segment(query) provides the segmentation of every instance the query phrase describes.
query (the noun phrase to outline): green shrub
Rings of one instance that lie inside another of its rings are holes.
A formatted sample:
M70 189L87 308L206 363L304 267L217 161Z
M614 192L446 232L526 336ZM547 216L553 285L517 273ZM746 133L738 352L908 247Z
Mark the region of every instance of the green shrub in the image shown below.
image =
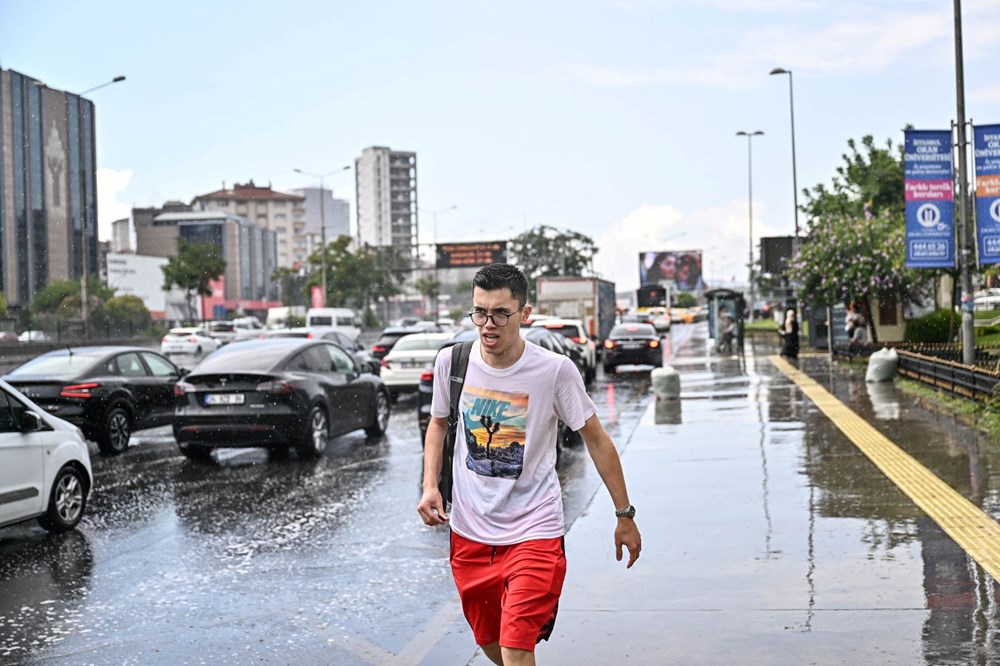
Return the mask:
M974 336L978 338L1000 334L1000 326L978 326L974 328Z
M960 317L957 313L944 309L939 309L922 317L907 322L904 337L904 342L913 343L945 343L954 341L949 337L949 330L953 338L958 335L961 323ZM952 323L949 329L949 319Z

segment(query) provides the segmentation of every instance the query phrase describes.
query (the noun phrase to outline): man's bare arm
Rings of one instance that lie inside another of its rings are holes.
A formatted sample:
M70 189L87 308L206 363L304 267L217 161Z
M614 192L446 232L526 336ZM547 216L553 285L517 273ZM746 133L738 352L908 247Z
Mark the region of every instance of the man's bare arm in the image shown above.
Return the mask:
M448 429L448 417L432 417L428 426L425 438L424 450L423 490L417 509L426 525L438 525L445 524L449 518L445 511L445 506L438 487L438 481L442 466L445 437Z
M620 459L613 442L595 414L589 418L580 430L596 468L609 492L616 509L625 509L630 503ZM618 518L615 532L616 556L619 561L623 558L622 546L629 550L628 569L632 566L639 557L641 549L641 536L633 518Z

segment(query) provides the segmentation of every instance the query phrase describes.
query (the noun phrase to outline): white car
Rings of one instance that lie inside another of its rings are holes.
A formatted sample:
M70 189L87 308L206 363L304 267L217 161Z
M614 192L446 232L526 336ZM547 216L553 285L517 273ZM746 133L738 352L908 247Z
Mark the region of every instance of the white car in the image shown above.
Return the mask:
M596 376L597 362L597 348L596 341L588 336L583 320L551 317L541 319L534 319L531 327L536 328L545 328L562 335L567 341L578 349L582 357L584 366L584 381L588 384L593 381Z
M43 331L35 330L27 330L19 334L18 339L20 342L43 341L47 341L51 340L51 337Z
M210 353L222 346L222 341L212 336L205 330L199 327L181 327L172 329L161 339L161 353L165 355L174 354L195 354Z
M400 393L416 391L420 383L421 376L425 369L432 367L438 352L445 342L452 337L451 333L430 332L428 333L412 333L399 339L387 355L382 358L380 376L394 400Z
M57 532L69 530L76 526L84 513L93 483L93 477L87 445L79 428L47 413L6 382L0 379L0 499L0 527L35 519L47 530Z

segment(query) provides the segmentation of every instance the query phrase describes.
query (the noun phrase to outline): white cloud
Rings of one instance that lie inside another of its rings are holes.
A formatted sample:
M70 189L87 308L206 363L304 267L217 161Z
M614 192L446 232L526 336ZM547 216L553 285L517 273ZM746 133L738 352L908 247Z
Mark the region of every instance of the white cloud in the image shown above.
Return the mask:
M917 13L904 8L893 11L877 11L864 6L851 6L837 12L825 26L811 30L785 22L748 28L735 44L699 62L681 62L665 67L631 68L581 62L566 63L561 69L568 78L597 87L637 87L682 84L697 84L737 89L760 85L761 75L778 64L797 72L841 76L882 71L916 50L933 46L947 46L946 42L952 38L951 12L946 7Z
M129 186L133 173L131 169L117 170L106 168L98 168L97 173L98 227L98 238L103 241L110 240L112 235L112 223L119 219L131 217L131 203L120 200L121 195Z
M723 206L705 208L686 213L668 205L644 205L615 223L602 235L594 239L601 250L595 258L596 270L604 276L614 276L618 291L636 290L639 285L639 252L678 250L702 250L704 277L709 286L743 287L747 279L749 213L747 200L736 199ZM766 222L767 208L755 200L754 213L754 256L759 261L759 241L762 236L790 235L788 230L776 228Z

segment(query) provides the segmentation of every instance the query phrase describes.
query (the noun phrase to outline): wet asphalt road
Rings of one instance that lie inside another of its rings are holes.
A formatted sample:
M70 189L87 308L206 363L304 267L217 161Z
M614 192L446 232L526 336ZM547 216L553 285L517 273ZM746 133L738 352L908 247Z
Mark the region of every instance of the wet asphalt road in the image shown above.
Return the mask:
M96 485L80 528L65 535L48 535L32 522L0 530L0 663L92 664L389 663L420 635L422 621L451 606L455 592L447 564L447 531L424 527L416 513L422 462L414 399L403 397L394 407L386 437L369 441L361 430L332 440L320 460L306 461L253 449L222 450L212 464L189 461L179 454L169 427L137 432L127 453L104 458L91 446ZM634 426L650 401L648 370L598 378L591 391L611 435L625 435ZM564 451L559 463L568 523L580 514L600 480L582 448ZM197 359L175 357L178 365L191 367Z
M117 458L102 458L91 448L98 485L88 514L78 531L54 537L29 524L0 530L0 664L391 664L482 663L459 611L447 562L447 532L424 527L415 514L421 462L413 400L397 403L386 438L369 442L360 432L331 440L324 457L312 463L252 450L224 451L214 464L197 464L179 456L168 428L138 433L134 448ZM591 392L602 419L620 447L654 415L671 439L639 442L637 454L655 443L659 467L625 470L638 483L650 473L669 496L663 515L670 528L657 534L650 502L641 505L647 554L628 580L638 612L611 612L612 604L598 604L598 626L575 621L574 607L605 599L576 574L564 596L565 608L553 642L542 646L542 656L557 664L578 643L588 655L619 654L609 633L649 632L650 655L670 643L672 659L634 657L636 663L797 663L1000 664L1000 595L994 582L902 493L892 486L765 357L777 349L757 340L745 360L706 354L704 325L676 326L671 337L672 363L682 372L683 399L651 410L648 371L599 377ZM1000 454L988 439L892 385L865 385L862 371L829 366L822 358L804 356L799 367L994 518L1000 514ZM588 560L608 557L605 534L593 537L571 525L586 509L607 510L603 493L590 505L600 482L585 452L571 449L559 461L575 569L588 571ZM710 465L714 478L691 477L697 465ZM605 577L619 568L601 564Z

